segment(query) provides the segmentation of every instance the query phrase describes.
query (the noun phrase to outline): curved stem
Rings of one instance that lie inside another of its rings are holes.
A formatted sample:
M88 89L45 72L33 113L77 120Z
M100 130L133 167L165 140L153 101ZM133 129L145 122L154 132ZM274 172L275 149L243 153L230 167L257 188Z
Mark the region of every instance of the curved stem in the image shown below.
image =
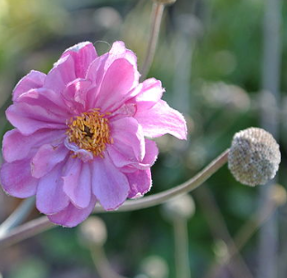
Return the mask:
M150 196L135 200L129 200L124 203L118 210L110 212L134 211L135 210L146 208L161 204L172 198L189 192L195 189L202 184L213 174L223 166L227 161L228 157L229 149L227 149L207 166L199 173L194 177L185 182L184 183L173 188L160 193L154 194ZM7 235L0 237L0 249L9 246L18 242L22 240L33 236L39 233L49 229L56 226L50 222L47 217L42 217L35 220L29 222L13 230ZM100 213L107 212L101 206L95 206L94 212Z
M161 22L164 9L164 4L155 2L153 5L152 18L152 26L147 49L144 62L142 67L140 71L141 73L141 82L145 79L148 72L152 63L154 57L157 44L158 40Z

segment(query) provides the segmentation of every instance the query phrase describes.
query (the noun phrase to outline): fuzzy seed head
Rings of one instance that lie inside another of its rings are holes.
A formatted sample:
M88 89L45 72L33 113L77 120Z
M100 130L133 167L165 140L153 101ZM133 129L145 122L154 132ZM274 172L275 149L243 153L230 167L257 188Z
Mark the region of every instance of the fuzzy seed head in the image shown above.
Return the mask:
M271 134L262 129L253 127L239 132L234 135L228 158L228 166L235 179L243 184L253 186L267 183L270 180L274 177L279 167L281 159L281 155L279 150L279 146Z

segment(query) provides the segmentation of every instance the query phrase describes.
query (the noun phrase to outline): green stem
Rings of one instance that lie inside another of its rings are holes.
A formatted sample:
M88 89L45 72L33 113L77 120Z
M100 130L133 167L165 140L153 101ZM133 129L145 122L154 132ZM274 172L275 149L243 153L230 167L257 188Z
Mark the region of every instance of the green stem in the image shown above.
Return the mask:
M173 188L160 193L154 194L150 196L140 199L130 200L126 201L119 209L113 212L133 211L158 205L163 203L175 197L180 195L185 194L195 189L202 184L212 175L220 169L227 161L228 157L229 149L227 149L207 166L199 173L194 177L185 182L184 183ZM33 236L51 228L56 226L50 222L47 217L42 217L35 220L29 222L13 230L7 235L0 237L0 249L11 245ZM94 212L99 213L107 212L101 207L96 205Z

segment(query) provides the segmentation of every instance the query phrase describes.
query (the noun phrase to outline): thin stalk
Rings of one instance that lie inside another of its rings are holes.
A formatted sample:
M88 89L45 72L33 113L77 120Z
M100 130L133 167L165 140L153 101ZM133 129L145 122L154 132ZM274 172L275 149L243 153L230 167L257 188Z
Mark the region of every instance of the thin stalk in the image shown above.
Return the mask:
M5 221L1 223L0 228L0 238L4 236L6 234L12 229L22 223L29 214L33 208L35 203L35 199L34 196L23 201L17 208Z
M261 96L262 100L263 108L260 115L262 128L268 131L273 135L276 140L279 136L279 124L277 113L272 112L278 110L280 99L280 76L281 52L281 44L280 31L282 19L281 13L282 9L281 0L265 0L264 16L263 21L263 53L262 76L262 92ZM278 277L278 273L277 268L279 239L278 238L278 218L275 212L262 227L259 234L258 266L257 277L260 278ZM275 181L271 181L264 186L260 187L260 198L259 200L262 210L268 200L269 189Z
M220 264L214 264L206 276L207 278L221 277L223 267L226 266L232 274L232 277L239 278L243 277L248 278L253 278L250 271L243 259L238 252L236 252L237 256L231 262L230 258L230 254L237 251L237 247L229 232L224 219L218 206L211 192L207 188L203 186L196 193L196 197L198 198L199 202L198 202L202 208L207 220L214 238L220 238L224 242L226 247L227 253L226 257L222 258Z
M176 278L191 278L191 274L189 260L188 242L187 225L187 221L186 219L182 217L177 217L179 218L174 219L173 224L174 229L175 247L175 251L176 273Z
M101 278L127 278L118 274L112 269L110 264L107 258L103 247L98 245L94 246L93 245L90 249L95 267L97 271Z
M156 2L153 4L152 15L152 23L150 35L147 49L144 60L143 65L140 71L141 73L141 81L145 80L146 77L153 61L155 53L159 35L160 27L162 19L164 8L165 5L161 3Z
M195 176L182 184L177 186L173 188L160 193L154 194L150 196L135 200L129 200L124 203L119 209L113 212L133 211L158 205L163 203L169 200L174 197L187 193L195 189L205 182L206 180L216 172L227 162L228 158L229 149L227 149ZM55 226L53 223L49 222L48 217L43 217L33 220L14 229L7 235L0 237L0 249L9 246L38 234ZM100 213L107 212L101 206L96 206L93 212Z

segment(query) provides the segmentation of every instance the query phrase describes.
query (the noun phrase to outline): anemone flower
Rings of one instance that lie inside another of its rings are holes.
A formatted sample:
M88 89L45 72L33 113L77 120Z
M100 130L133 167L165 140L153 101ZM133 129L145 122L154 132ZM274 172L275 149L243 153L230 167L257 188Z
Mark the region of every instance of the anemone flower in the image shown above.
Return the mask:
M7 194L20 198L25 198L35 195L37 209L44 214L54 223L69 227L75 226L88 217L97 202L106 210L115 210L128 198L137 198L149 191L152 183L150 169L158 155L157 143L147 138L155 138L168 133L180 139L186 139L186 125L183 116L161 99L164 90L160 82L152 77L139 84L139 75L135 53L125 48L124 42L115 42L109 52L98 56L92 42L82 42L66 50L47 75L38 71L32 71L19 81L13 92L13 103L6 111L7 120L16 128L5 134L3 141L3 151L4 163L1 168L1 182L4 190Z

